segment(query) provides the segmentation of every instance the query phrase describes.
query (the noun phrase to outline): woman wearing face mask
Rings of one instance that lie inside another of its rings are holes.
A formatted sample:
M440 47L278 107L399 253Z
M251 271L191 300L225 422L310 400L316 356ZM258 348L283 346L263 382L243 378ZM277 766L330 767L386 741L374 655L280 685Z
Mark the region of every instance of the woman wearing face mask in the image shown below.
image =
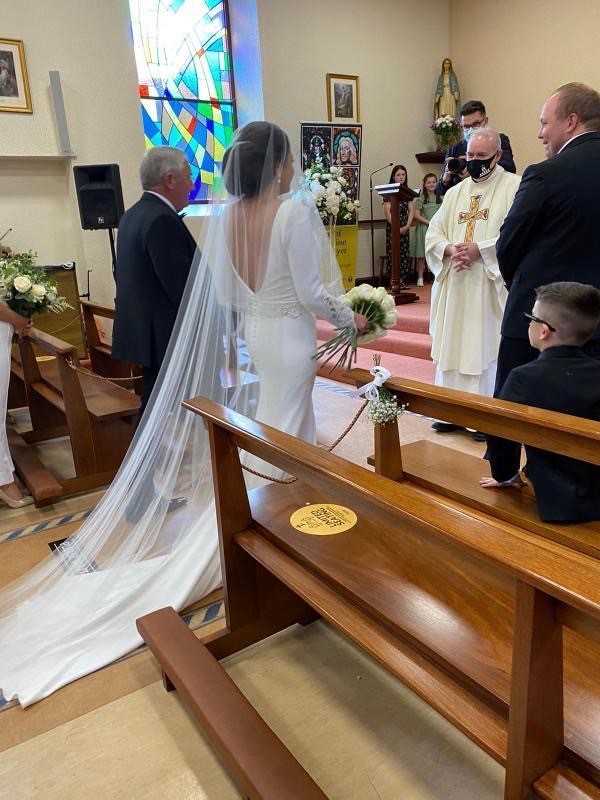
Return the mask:
M407 289L410 277L410 261L409 232L414 215L413 201L408 202L399 202L400 264L400 289ZM386 266L387 274L391 275L392 251L391 204L390 200L384 200L384 214L387 222L386 227ZM405 166L398 164L393 166L388 183L397 183L407 186L407 171Z

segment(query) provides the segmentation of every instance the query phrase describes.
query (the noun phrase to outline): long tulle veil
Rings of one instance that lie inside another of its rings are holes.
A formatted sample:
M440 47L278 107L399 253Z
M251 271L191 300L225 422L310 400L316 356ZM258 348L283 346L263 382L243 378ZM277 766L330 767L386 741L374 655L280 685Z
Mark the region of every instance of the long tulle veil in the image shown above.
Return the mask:
M253 417L260 385L243 336L244 318L256 297L251 289L259 286L268 264L273 214L264 204L278 204L277 183L281 177L281 129L267 123L251 123L264 126L261 148L244 140L244 129L239 131L229 152L222 182L227 186L204 229L202 251L195 259L165 361L143 421L114 481L82 527L39 565L0 592L0 687L6 700L17 698L23 707L41 699L62 686L121 657L141 643L135 627L136 618L168 604L180 610L220 585L218 542L209 451L205 429L196 416L181 407L182 399L203 395ZM341 294L340 273L309 191L298 181L293 197L304 206L303 215L310 220L310 252L319 259L324 285L334 294ZM252 166L252 193L248 188L248 164ZM187 498L180 505L169 504L173 497Z

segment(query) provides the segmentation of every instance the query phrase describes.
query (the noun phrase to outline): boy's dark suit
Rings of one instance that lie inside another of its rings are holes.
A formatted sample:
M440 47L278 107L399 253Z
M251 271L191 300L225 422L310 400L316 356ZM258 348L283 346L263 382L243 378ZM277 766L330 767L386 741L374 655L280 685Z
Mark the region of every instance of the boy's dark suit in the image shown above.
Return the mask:
M600 421L600 362L586 355L580 348L571 346L557 346L546 349L533 361L512 370L499 395L502 399L594 420ZM600 519L600 466L580 461L526 445L527 463L525 471L534 488L540 516L545 521L570 522L596 520ZM519 471L521 444L489 436L486 457L490 461L492 476L499 482L510 480Z
M117 241L116 306L112 351L114 357L143 366L144 380L142 399L144 408L150 394L166 352L196 250L195 241L183 221L175 211L156 195L145 191L139 201L126 212L119 225Z
M529 346L526 320L522 312L530 312L535 301L535 287L558 281L572 281L590 284L600 289L600 132L589 132L574 138L554 157L526 168L512 206L501 228L497 246L498 266L509 290L501 331L502 337L498 362L496 387L498 391L512 368L535 358L536 354ZM600 327L586 347L586 351L595 354L600 348Z

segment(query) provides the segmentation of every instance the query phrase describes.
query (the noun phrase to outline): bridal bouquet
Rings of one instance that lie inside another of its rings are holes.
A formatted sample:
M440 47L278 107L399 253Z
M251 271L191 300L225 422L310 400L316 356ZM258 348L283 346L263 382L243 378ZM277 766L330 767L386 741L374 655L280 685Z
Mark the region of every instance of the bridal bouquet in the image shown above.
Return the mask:
M341 366L349 369L355 357L357 347L384 336L387 330L394 327L397 321L397 316L394 298L382 287L375 288L366 283L351 289L339 299L354 312L366 316L369 322L367 330L359 335L353 327L338 328L338 333L320 347L314 357L318 358L326 356L323 366L337 356L337 360L331 370Z
M29 317L34 313L39 313L47 311L58 313L72 307L63 296L58 295L56 282L47 276L44 271L35 266L35 255L30 251L26 253L11 255L0 261L0 299L14 311L24 317Z
M434 132L436 139L440 146L446 149L451 145L459 141L463 138L463 130L460 121L450 115L444 115L433 121L429 126Z
M324 167L321 159L317 159L314 164L303 173L305 177L320 215L325 224L346 223L355 222L360 203L356 200L351 199L347 194L348 182L343 176L342 168L334 166L328 168Z

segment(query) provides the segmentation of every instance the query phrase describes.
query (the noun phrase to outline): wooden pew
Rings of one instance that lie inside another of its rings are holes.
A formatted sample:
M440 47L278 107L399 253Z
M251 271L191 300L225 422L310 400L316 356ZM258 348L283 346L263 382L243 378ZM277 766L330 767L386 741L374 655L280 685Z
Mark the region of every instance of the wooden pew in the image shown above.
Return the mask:
M80 300L91 371L105 377L121 379L116 383L124 388L133 389L137 394L141 394L141 369L136 365L117 359L112 359L110 338L98 329L97 318L107 319L113 321L115 316L115 309L83 300ZM121 380L131 377L130 381Z
M523 800L530 790L545 800L599 800L600 786L600 561L409 483L393 481L199 397L183 404L202 416L209 427L228 630L205 641L206 647L220 659L295 622L306 622L311 609L338 628L506 767L505 800ZM139 620L139 628L173 684L168 660L190 659L185 669L194 670L194 655L175 639L175 617L160 611ZM309 504L338 504L356 513L357 524L346 532L311 536L292 527L289 516ZM299 478L292 485L270 484L246 493L238 447ZM180 678L184 702L204 703L202 694Z
M461 502L540 535L600 558L600 521L572 524L542 522L539 517L533 491L529 486L525 491L485 489L479 486L479 478L490 474L489 464L481 458L460 452L444 444L442 435L438 436L440 443L424 440L401 446L397 425L376 426L374 455L369 459L378 473L396 480L405 480ZM393 377L384 384L409 411L518 441L595 464L600 463L600 423L555 412L404 379ZM354 369L349 372L358 387L372 380L370 373L363 369Z
M31 335L19 343L20 361L13 360L12 368L24 382L31 419L32 430L19 435L13 431L10 436L11 450L16 468L38 505L44 505L62 496L88 490L109 483L115 475L126 452L134 432L134 424L139 408L139 398L129 391L110 382L76 371L79 361L75 347L33 328ZM55 479L27 445L67 435L70 439L76 477L62 480ZM48 361L37 361L33 346L52 356Z
M138 628L151 648L158 653L166 690L177 689L198 722L207 729L218 753L245 797L253 799L268 798L275 800L328 800L325 795L259 715L205 646L200 642L173 609L167 608L138 620ZM169 638L169 646L164 651L159 644Z

